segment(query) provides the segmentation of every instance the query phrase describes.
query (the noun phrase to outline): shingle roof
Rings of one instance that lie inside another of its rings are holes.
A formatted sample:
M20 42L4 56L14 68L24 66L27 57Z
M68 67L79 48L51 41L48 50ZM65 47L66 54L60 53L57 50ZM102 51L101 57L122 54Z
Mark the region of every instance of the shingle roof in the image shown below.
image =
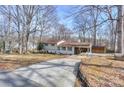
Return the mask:
M60 40L48 39L49 40L44 40L43 43L52 44L57 44Z
M62 46L89 46L90 44L91 43L87 43L75 42L67 42L69 41L65 42L59 45Z
M66 41L61 43L57 46L79 46L84 47L82 46L86 47L89 47L90 45L90 43L82 42L75 41L69 40L63 40ZM56 44L62 40L56 40L50 39L42 42L45 42L43 43L52 44Z

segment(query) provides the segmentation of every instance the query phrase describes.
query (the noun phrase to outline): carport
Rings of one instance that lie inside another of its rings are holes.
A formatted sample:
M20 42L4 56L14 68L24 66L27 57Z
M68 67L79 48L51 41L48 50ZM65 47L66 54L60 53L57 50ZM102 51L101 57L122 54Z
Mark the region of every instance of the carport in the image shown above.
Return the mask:
M81 42L81 45L78 45L74 47L74 54L79 54L83 52L91 52L92 51L92 47L91 44L82 44Z

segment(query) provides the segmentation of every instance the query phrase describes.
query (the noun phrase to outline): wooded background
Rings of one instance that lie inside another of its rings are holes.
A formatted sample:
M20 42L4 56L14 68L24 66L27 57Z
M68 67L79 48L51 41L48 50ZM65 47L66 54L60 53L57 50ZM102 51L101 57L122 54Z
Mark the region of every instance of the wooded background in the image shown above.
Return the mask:
M67 21L67 22L70 27L69 27L65 24L61 22L61 18L59 16L58 7L66 7L64 6L57 6L29 5L7 5L5 6L0 6L0 46L1 52L5 53L8 51L10 54L14 51L19 51L17 52L21 54L23 53L27 53L29 50L36 49L37 44L45 39L51 38L52 39L63 40L61 39L70 40L79 40L82 42L89 42L93 44L91 45L98 46L106 46L109 52L122 52L123 47L122 44L122 35L123 37L122 32L123 13L122 14L123 10L122 6L111 5L113 6L105 5L104 6L98 5L69 6L65 6L69 8L65 11L62 11L67 13L63 16L63 20ZM69 24L68 21L72 21Z

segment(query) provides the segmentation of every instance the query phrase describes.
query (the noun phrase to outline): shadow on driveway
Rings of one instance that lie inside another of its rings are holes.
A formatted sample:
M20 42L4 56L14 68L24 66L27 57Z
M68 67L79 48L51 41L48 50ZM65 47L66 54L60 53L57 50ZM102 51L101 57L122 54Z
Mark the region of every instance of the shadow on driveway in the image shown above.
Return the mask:
M0 87L36 87L43 86L33 81L23 77L19 75L17 75L11 72L0 72Z
M63 59L57 59L59 60L55 60L44 62L43 62L26 67L20 68L12 72L0 72L0 86L5 87L70 87L74 86L77 73L77 69L78 69L79 62L73 62L74 61L72 58L72 62L67 60Z

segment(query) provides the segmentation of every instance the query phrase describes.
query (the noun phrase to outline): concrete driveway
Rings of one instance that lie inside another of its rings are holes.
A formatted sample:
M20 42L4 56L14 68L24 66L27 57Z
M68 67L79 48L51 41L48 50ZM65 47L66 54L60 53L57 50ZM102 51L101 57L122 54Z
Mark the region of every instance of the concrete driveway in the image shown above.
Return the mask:
M44 62L43 62L26 67L20 68L12 72L4 74L0 74L0 86L32 86L37 87L35 86L44 87L73 87L75 83L76 76L78 64L79 64L80 60L67 58L63 58L61 59L57 59Z
M25 78L19 75L14 74L16 73L10 72L2 72L1 70L0 75L0 87L37 87L41 85L27 78Z

